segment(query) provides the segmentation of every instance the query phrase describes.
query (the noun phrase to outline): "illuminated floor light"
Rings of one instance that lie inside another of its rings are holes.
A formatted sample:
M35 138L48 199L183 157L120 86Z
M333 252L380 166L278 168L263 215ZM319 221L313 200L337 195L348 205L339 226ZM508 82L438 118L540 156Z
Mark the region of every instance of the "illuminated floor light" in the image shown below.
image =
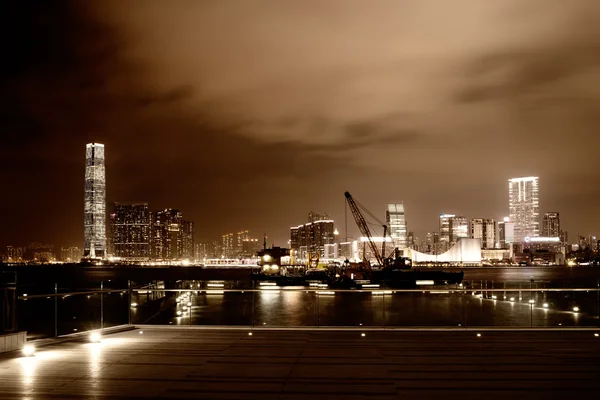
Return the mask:
M187 304L188 307L191 307L192 305L191 301L190 303L189 301Z
M251 336L254 334L251 332L249 332L248 335Z
M534 304L535 302L536 301L532 299L530 300L529 301L530 304Z
M96 343L100 342L101 338L101 334L98 332L92 332L90 335L90 342L95 343Z
M177 313L178 316L181 316L182 315L182 311L180 310L178 310Z
M138 304L134 302L132 304L131 302L131 307L135 308L135 306L136 308Z
M145 332L141 331L140 330L139 334L143 334Z
M544 308L548 308L549 306L549 304L548 303L544 303L543 306Z
M31 344L27 344L23 347L22 352L22 353L25 357L29 357L34 355L35 353L35 346L34 346Z
M514 302L515 299L513 298L515 297L511 297L510 300L512 302Z
M600 335L598 333L594 333L595 338L596 337L599 337Z
M477 333L477 337L481 337L482 336L481 333Z
M573 311L575 312L579 312L580 311L579 307L575 306L574 308L573 306Z
M361 333L361 337L365 337L367 335L365 333Z

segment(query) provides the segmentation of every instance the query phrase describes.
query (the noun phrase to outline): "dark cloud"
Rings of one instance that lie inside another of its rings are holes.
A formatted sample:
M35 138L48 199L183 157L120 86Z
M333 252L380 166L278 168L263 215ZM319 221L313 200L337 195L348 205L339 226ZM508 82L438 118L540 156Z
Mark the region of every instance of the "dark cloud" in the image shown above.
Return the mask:
M0 180L10 192L1 203L7 212L0 244L36 240L81 244L84 144L93 140L107 145L108 199L114 201L147 200L153 208L177 207L198 224L199 239L205 240L236 229L249 228L257 235L266 230L281 245L286 239L288 226L304 221L308 210L329 211L339 222L343 217L343 190L348 190L382 218L386 202L405 200L411 231L434 230L440 211L499 218L507 214L506 178L519 175L541 175L542 209L562 211L568 229L591 231L600 224L595 198L588 188L597 168L598 85L599 45L593 10L596 1L577 0L549 6L543 1L480 2L475 0L437 1L309 1L295 4L225 1L214 2L108 1L91 2L4 2L0 30L5 62L1 63L0 132Z

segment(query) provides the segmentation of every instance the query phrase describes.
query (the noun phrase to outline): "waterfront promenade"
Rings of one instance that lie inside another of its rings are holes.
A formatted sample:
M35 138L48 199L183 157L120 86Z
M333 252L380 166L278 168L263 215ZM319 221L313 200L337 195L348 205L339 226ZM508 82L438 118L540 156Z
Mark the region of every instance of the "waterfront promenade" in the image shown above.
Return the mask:
M131 330L104 336L102 343L87 343L82 339L66 341L49 340L33 357L24 358L14 354L0 355L0 399L112 399L165 398L238 399L411 399L437 398L488 399L533 398L553 399L597 396L600 389L600 338L596 336L600 330L550 330L538 331L464 330L392 331L370 330L270 330L242 328L235 330L163 327L141 327Z

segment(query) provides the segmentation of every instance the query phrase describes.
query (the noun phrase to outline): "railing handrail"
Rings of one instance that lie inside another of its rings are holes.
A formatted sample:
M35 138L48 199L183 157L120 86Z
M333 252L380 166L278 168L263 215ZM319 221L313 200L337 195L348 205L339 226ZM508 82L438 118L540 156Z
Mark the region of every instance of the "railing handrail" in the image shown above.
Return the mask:
M369 293L386 294L409 293L448 294L456 292L461 293L498 292L600 292L600 288L434 288L412 289L375 288L361 289L333 289L325 287L321 288L308 287L306 288L290 288L275 286L265 286L270 289L261 288L237 289L213 288L181 289L131 289L131 292L144 293L152 292L197 293L203 294L259 292L264 293L281 291L290 292L303 292L307 293L314 292L318 294L322 294L322 292L345 293ZM43 298L66 297L80 295L92 295L104 293L127 293L129 289L106 289L100 290L58 293L27 295L18 296L18 300L25 300L39 298Z

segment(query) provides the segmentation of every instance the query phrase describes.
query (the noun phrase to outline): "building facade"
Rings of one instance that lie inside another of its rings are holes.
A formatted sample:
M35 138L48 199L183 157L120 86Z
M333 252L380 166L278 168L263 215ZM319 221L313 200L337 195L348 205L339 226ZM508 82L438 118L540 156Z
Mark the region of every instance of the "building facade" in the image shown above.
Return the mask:
M451 219L451 241L450 239L451 245L455 244L461 239L465 239L469 238L469 223L466 217L460 216L456 216Z
M440 214L440 235L439 240L442 245L442 251L445 251L458 242L458 239L469 238L469 224L467 218L462 216L457 216L453 214Z
M226 258L232 258L235 256L234 235L233 233L228 233L223 235L222 236L222 247L221 245L222 252L221 257Z
M137 261L146 261L150 259L152 255L151 250L151 241L152 237L150 211L149 212L148 203L143 202L131 203L117 203L114 203L114 209L110 217L111 225L111 239L113 256L124 260Z
M65 247L61 248L61 261L65 262L66 263L78 263L81 259L83 255L83 252L81 248L77 247L68 247L64 248Z
M235 252L238 257L243 255L244 251L244 242L249 240L250 239L249 232L248 230L245 230L237 232L236 241L236 250Z
M105 165L105 150L103 144L95 143L86 144L85 192L84 203L84 257L97 258L103 258L106 254L106 188Z
M315 219L315 216L320 217L327 216L327 214L321 215L312 212L308 214L310 222L305 224L290 228L290 248L296 251L299 258L307 258L307 252L318 252L321 257L325 257L325 245L335 244L335 234L334 221L330 219Z
M386 212L386 223L388 227L388 231L396 248L403 249L408 247L407 237L408 233L404 205L400 203L400 204L395 203L393 204L388 204Z
M509 217L505 217L503 221L498 223L498 241L497 241L499 249L505 249L509 248L512 243L514 243L514 223L510 221Z
M453 214L440 214L439 227L439 241L444 244L448 247L451 240L451 220L456 216Z
M182 220L182 258L188 260L193 260L195 257L194 227L194 223L192 221Z
M515 242L523 242L526 237L538 237L540 233L539 224L539 177L522 177L509 179L509 201L510 219L515 225Z
M543 217L542 234L545 237L561 237L560 221L559 212L546 212Z
M183 217L181 211L174 209L164 209L153 214L152 231L152 258L159 260L177 260L183 258Z
M470 238L475 239L480 239L482 249L492 249L496 247L496 223L494 219L475 218L471 220L470 231Z

